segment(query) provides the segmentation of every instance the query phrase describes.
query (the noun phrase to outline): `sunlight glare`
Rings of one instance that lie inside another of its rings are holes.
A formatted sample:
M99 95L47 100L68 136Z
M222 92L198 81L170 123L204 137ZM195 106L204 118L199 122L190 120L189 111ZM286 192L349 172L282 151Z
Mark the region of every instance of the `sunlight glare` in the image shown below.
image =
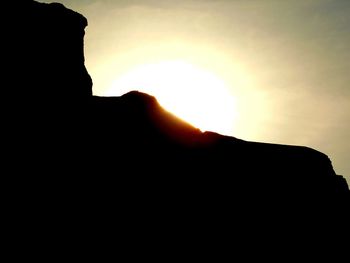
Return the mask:
M233 127L236 116L236 104L233 96L230 92L224 81L213 74L209 72L184 61L177 60L175 61L167 61L150 64L145 64L137 67L116 79L104 95L107 96L120 96L132 90L138 90L149 94L156 97L159 103L167 110L189 123L203 131L212 131L228 135L232 134Z

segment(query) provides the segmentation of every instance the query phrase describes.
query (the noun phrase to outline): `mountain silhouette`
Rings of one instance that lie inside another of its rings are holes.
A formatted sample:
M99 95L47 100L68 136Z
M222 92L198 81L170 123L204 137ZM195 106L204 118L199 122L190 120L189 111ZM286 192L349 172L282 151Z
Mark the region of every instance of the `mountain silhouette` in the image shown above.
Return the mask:
M192 241L197 244L215 246L215 239L223 247L228 237L243 244L248 237L265 244L267 235L272 239L272 246L287 250L292 249L283 243L297 238L299 244L307 245L310 240L318 244L336 242L344 233L350 205L350 192L346 180L335 172L327 155L309 147L253 142L212 132L203 132L178 118L161 107L154 96L137 91L132 91L118 97L93 96L91 78L84 64L84 37L87 21L84 16L57 3L47 4L31 1L13 1L17 4L9 7L14 18L9 25L8 46L6 52L7 64L4 75L5 81L3 103L4 164L11 191L11 207L23 215L13 219L23 232L30 231L22 223L44 212L47 220L34 219L56 237L76 233L81 239L100 236L98 228L105 234L119 229L117 237L123 236L128 243L137 232L144 243L148 243L147 238L156 236L160 239L177 241L190 246ZM250 245L255 248L260 245Z

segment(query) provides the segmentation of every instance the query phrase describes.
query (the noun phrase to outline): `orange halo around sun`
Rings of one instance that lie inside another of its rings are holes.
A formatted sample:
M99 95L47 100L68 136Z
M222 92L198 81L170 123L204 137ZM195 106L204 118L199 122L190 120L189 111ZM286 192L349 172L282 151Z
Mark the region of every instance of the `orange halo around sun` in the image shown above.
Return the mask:
M175 60L177 61L167 61L156 63L141 65L116 78L112 85L104 95L109 96L119 96L131 90L138 90L149 94L155 96L161 105L167 110L196 127L204 131L213 131L228 135L232 134L233 127L236 116L236 105L235 100L225 82L210 72L183 61Z

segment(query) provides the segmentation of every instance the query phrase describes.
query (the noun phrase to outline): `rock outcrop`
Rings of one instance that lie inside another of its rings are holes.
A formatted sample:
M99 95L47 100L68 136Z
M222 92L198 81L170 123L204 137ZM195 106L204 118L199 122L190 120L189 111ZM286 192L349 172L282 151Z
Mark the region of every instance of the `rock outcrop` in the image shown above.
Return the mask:
M11 80L5 99L4 126L6 144L4 148L8 177L15 178L14 198L23 211L53 213L59 218L69 216L74 221L90 227L96 223L107 232L114 224L152 235L162 229L175 240L189 241L180 235L194 234L196 242L212 242L211 238L221 240L235 234L236 240L247 235L260 239L267 234L282 241L306 233L317 236L320 224L336 237L341 233L350 205L350 192L345 179L334 172L330 159L324 154L308 147L251 142L211 132L202 132L177 118L160 107L155 98L136 90L119 97L101 97L92 95L92 81L84 65L83 44L84 29L88 21L81 15L58 4L45 4L32 1L22 1L13 11L16 22L9 27L13 37L8 39L12 59L4 75ZM83 233L82 226L74 225Z

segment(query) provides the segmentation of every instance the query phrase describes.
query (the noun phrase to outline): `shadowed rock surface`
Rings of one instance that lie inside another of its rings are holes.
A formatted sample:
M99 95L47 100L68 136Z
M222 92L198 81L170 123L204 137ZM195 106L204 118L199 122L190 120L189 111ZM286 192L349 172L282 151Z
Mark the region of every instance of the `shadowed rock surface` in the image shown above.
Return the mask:
M83 42L84 30L87 25L86 18L60 4L45 4L32 1L18 1L16 6L11 6L16 21L10 25L9 51L11 58L4 75L8 82L3 103L4 151L7 178L14 178L14 193L11 200L16 201L16 211L23 214L15 219L20 223L30 215L35 216L42 213L50 216L43 224L55 235L72 231L82 239L88 236L100 237L112 232L128 240L134 235L147 243L147 237L155 237L174 242L180 239L183 244L191 245L191 239L194 243L215 247L216 241L224 249L228 237L253 248L260 247L245 240L250 238L260 243L266 243L268 235L272 245L281 249L292 249L279 244L297 237L299 244L307 245L308 241L324 243L343 237L349 212L350 194L347 183L343 177L334 172L330 159L324 154L308 147L251 142L211 132L202 132L162 109L154 97L134 90L120 97L101 97L92 95L92 81L84 65ZM88 226L89 234L85 232Z

